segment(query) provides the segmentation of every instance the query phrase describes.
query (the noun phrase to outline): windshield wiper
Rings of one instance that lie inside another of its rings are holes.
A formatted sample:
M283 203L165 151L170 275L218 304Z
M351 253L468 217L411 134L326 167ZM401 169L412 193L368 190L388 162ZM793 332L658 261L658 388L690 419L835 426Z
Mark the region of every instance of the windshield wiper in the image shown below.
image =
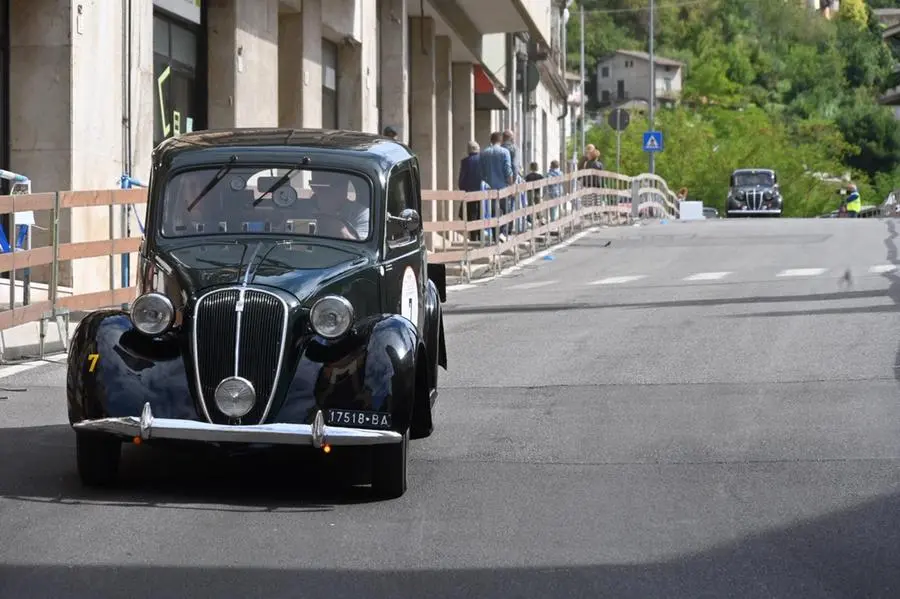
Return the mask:
M300 166L294 166L265 191L258 198L254 200L253 205L255 207L264 199L266 195L271 193L286 183L294 173L300 169Z
M202 198L210 192L225 176L229 172L234 168L233 163L237 160L237 156L232 156L229 160L229 164L222 166L210 181L201 191L198 195L187 207L187 211L190 212Z

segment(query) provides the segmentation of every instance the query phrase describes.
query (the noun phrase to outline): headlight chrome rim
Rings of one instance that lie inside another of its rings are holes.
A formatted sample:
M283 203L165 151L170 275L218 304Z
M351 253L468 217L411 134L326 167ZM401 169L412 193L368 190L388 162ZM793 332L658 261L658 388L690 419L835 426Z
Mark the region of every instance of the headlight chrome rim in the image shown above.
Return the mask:
M235 419L241 418L251 412L256 403L257 396L252 382L240 376L232 376L224 379L218 384L214 392L214 400L218 409L227 417Z
M173 303L169 297L157 292L151 292L138 297L132 304L130 314L131 320L135 327L141 332L148 335L159 335L169 330L174 322L175 318L175 311ZM167 315L154 325L143 322L136 316L142 305L151 301L162 302L158 307L165 311Z
M352 305L346 298L336 295L329 295L321 298L314 303L310 311L310 324L313 331L317 334L327 339L332 340L337 339L345 335L351 328L355 318L355 313ZM329 331L320 325L317 325L318 316L322 310L328 309L329 304L333 305L336 304L339 310L343 310L346 317L346 323L342 328Z

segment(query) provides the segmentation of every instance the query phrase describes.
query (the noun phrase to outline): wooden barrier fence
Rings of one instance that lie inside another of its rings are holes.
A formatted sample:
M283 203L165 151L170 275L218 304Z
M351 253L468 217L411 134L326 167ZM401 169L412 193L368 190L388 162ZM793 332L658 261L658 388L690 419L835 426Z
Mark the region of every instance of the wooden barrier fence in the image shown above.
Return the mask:
M440 221L423 220L423 231L439 238L430 252L429 262L460 263L465 268L478 259L491 259L506 252L518 253L518 247L524 243L534 249L537 240L555 235L563 236L588 220L595 222L598 217L614 224L630 222L644 208L655 206L670 217L678 213L674 196L662 179L653 175L626 176L604 171L584 170L538 181L513 185L504 189L470 193L455 191L423 191L423 212L438 214L437 206L444 202L450 219ZM147 203L147 189L70 191L0 196L0 214L10 215L13 222L15 212L51 212L51 245L0 255L0 272L9 272L10 281L15 281L17 270L50 264L51 270L47 299L22 306L15 306L15 285L11 284L10 308L0 311L0 332L26 323L51 319L61 312L87 311L131 303L136 295L137 287L113 288L63 297L59 296L59 264L66 261L131 254L139 251L143 237L114 238L72 243L59 243L59 215L62 210ZM520 207L508 213L474 220L458 219L454 207L512 196L518 198L537 189L542 197L538 203ZM486 244L469 240L469 233L513 225L524 220L531 220L531 228L510 235L502 243ZM600 182L596 187L578 186L577 181Z

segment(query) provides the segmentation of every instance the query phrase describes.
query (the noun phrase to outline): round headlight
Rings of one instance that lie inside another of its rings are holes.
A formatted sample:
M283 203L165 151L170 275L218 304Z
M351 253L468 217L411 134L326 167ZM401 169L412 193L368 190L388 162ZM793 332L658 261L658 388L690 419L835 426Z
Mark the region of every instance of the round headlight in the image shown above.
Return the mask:
M157 335L167 330L173 322L175 314L174 306L169 298L159 293L149 293L139 297L133 302L131 310L131 319L137 329L143 333L150 335Z
M251 382L244 378L235 376L227 378L221 381L214 392L214 399L219 410L228 417L235 418L242 417L251 411L256 401L255 390Z
M339 296L327 296L317 300L312 307L310 315L312 328L314 332L328 339L335 339L345 334L349 329L353 321L353 308L349 301Z

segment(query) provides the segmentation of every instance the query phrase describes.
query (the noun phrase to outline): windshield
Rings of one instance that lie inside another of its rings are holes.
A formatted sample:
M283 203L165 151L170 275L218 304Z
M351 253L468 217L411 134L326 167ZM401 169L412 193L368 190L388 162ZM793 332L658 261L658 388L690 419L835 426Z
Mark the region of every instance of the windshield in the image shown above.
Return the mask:
M746 186L773 186L775 182L773 174L768 172L741 172L733 174L735 187Z
M167 184L163 196L163 214L161 232L164 237L211 236L234 234L280 234L366 241L370 234L372 189L365 178L351 173L296 168L264 169L233 166L196 204L196 198L221 170L220 165L176 174ZM284 182L269 193L265 193L288 174Z

